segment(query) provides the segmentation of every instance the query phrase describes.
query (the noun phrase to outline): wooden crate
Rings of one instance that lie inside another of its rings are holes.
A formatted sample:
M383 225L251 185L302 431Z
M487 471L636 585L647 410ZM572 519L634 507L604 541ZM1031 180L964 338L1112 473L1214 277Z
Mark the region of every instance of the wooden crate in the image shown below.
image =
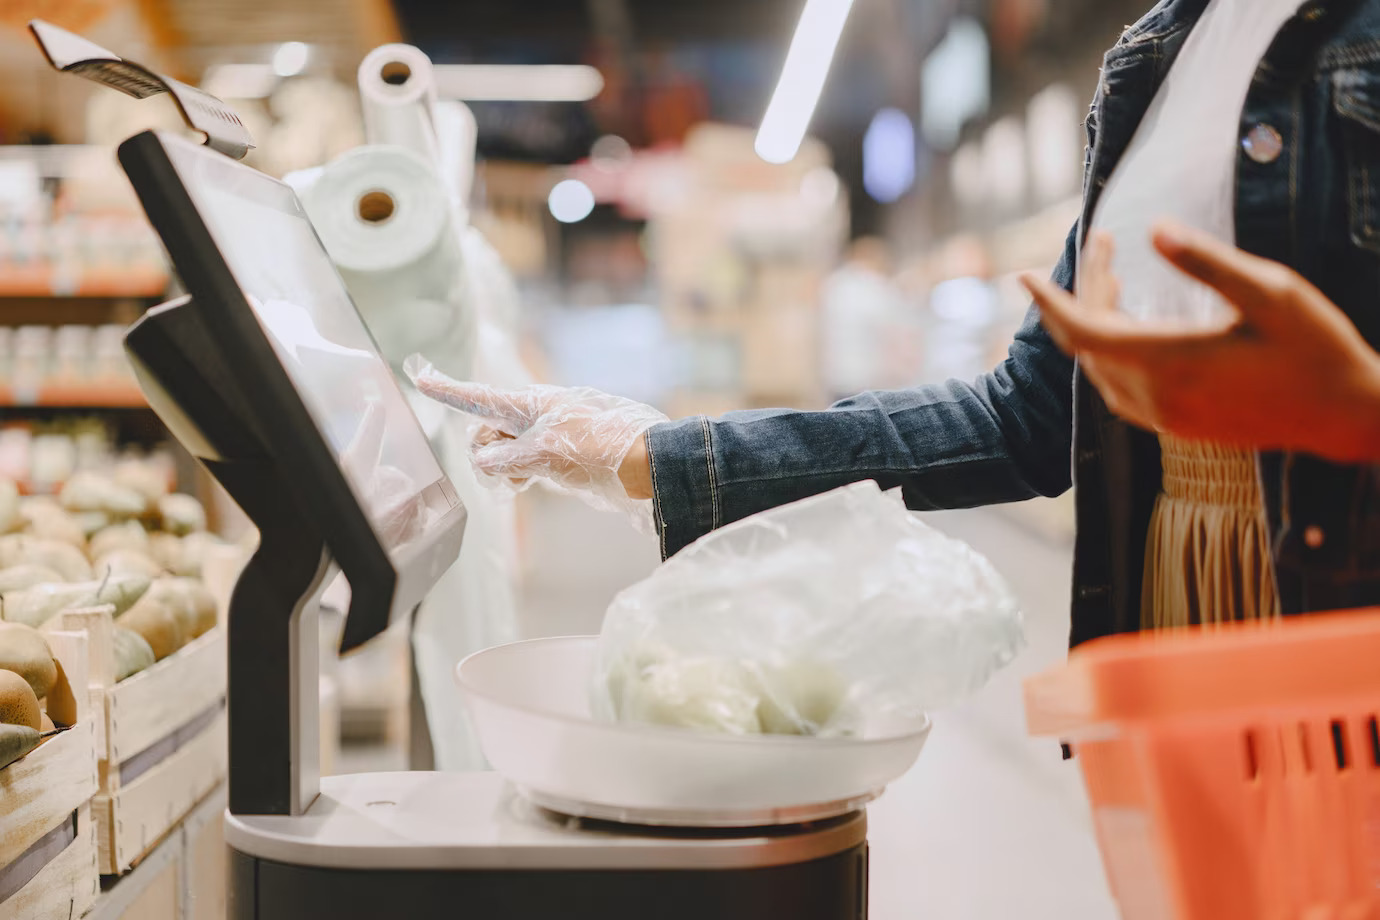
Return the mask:
M227 718L222 711L210 726L153 768L114 793L98 793L91 802L98 829L99 868L102 874L116 874L127 871L179 824L192 808L225 778L227 763Z
M224 920L227 909L227 859L223 833L223 818L227 800L224 784L204 800L130 871L117 877L107 876L105 888L84 920Z
M147 854L137 867L117 879L107 879L107 889L101 893L84 920L185 920L182 908L182 879L185 854L182 837L179 831L171 835Z
M66 920L82 916L96 899L99 891L96 836L89 803L84 803L66 820L72 822L75 833L69 844L43 866L30 881L0 904L0 920Z
M184 841L182 902L183 906L182 920L224 920L227 913L228 855L224 835L224 820L228 799L227 788L223 783L184 820L182 831Z
M82 915L94 900L98 891L97 848L89 802L97 789L96 720L88 694L82 691L89 673L87 636L62 630L45 635L61 667L59 680L46 699L47 712L55 722L73 727L45 741L33 753L0 770L0 867L15 873L7 887L19 886L0 902L0 920L65 920Z
M94 708L105 715L97 739L99 790L91 805L97 825L101 873L110 875L128 871L224 778L227 767L225 702L227 674L224 630L218 626L148 669L116 684L112 618L106 609L63 613L63 628L84 629L91 638L90 692Z
M90 639L90 694L97 721L97 744L101 791L110 794L120 789L122 769L133 760L152 755L180 731L200 720L210 722L209 711L224 705L227 683L226 646L223 628L216 627L153 666L116 684L116 667L113 640L114 621L107 607L64 613L60 621L65 630L85 631Z

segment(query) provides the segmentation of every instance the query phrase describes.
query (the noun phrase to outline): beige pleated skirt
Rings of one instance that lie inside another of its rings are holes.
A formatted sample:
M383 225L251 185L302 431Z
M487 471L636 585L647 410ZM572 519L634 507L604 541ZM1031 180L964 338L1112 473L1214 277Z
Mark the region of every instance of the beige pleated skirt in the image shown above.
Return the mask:
M1280 614L1271 566L1268 533L1253 453L1162 435L1163 484L1153 512L1147 544L1142 599L1142 628L1169 629L1183 626L1271 618Z

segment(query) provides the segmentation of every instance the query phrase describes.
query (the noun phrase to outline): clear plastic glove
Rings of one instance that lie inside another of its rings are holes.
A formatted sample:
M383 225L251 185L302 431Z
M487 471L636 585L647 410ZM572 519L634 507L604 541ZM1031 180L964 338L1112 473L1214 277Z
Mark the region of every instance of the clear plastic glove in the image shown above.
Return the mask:
M474 464L481 473L502 479L520 489L540 478L600 509L623 512L644 532L653 532L651 500L629 496L619 470L646 430L668 420L665 415L644 404L589 389L537 385L508 390L452 380L416 354L405 363L405 371L420 393L462 412L478 417L483 423L474 439Z

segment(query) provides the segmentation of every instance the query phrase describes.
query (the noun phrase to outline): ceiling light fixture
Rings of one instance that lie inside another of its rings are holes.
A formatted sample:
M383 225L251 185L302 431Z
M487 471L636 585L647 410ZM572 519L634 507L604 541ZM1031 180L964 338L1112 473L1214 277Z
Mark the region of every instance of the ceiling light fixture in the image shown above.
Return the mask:
M574 179L567 179L556 184L549 195L548 204L551 213L556 220L562 223L571 224L584 220L593 212L596 204L593 192L584 182Z
M866 132L863 141L863 182L865 191L876 201L887 204L896 202L914 186L916 179L917 152L915 130L912 122L904 112L894 108L884 108L877 113Z
M783 164L793 160L802 144L822 92L825 80L854 0L807 0L786 60L781 77L763 120L755 144L757 154L768 163Z
M604 79L596 68L585 65L436 65L433 70L438 95L444 98L473 101L582 102L595 98L604 88Z
M310 55L310 49L308 45L299 41L289 41L278 46L273 57L273 70L279 77L289 77L298 75L306 69Z

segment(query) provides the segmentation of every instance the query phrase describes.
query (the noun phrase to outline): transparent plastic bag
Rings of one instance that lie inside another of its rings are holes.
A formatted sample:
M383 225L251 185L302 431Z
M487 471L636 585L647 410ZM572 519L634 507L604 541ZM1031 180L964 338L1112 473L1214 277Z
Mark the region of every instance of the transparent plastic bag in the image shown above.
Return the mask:
M592 688L592 710L601 719L739 734L786 734L844 737L860 735L865 722L890 714L917 716L970 695L1013 658L1024 644L1021 617L1012 592L988 561L967 546L927 526L905 508L899 493L885 493L868 481L747 518L704 537L614 600L604 622Z

